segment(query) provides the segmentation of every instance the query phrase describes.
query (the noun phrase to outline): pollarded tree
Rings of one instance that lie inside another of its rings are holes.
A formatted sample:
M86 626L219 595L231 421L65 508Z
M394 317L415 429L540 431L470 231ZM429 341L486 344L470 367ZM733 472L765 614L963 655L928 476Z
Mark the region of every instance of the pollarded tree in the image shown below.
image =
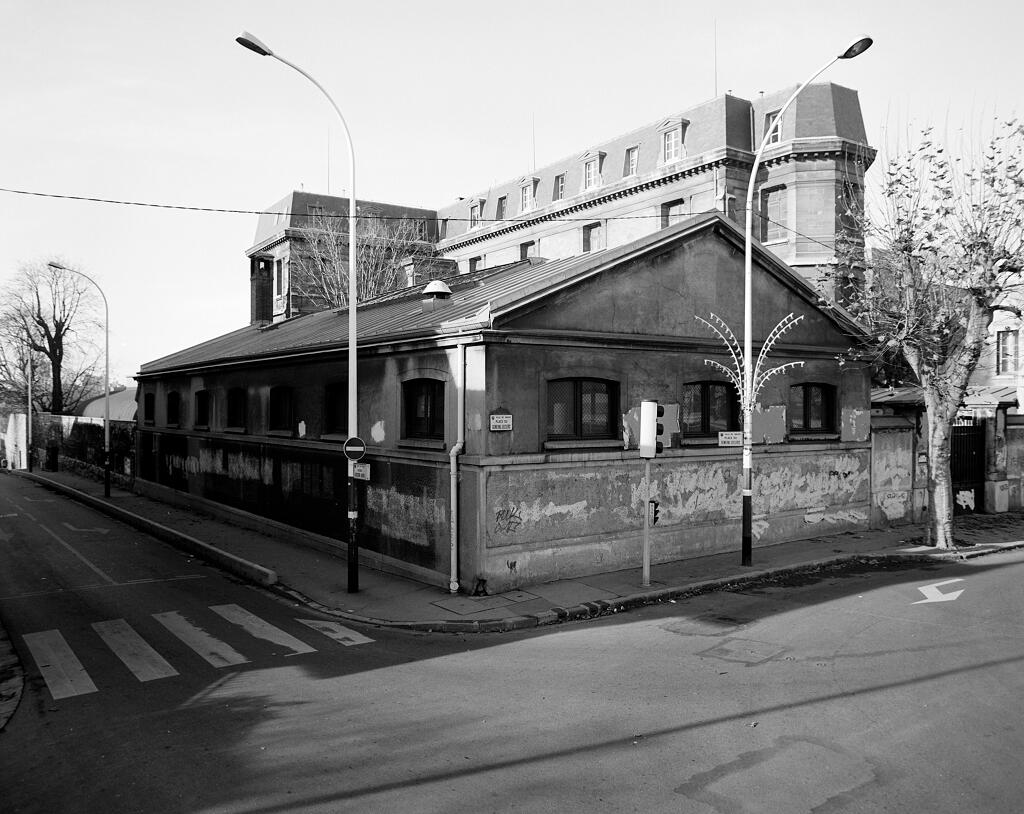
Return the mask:
M14 278L5 289L3 303L0 307L0 390L17 403L25 404L28 353L32 354L33 402L35 407L45 412L60 414L75 411L82 401L95 394L96 377L94 373L99 357L95 336L103 329L96 317L98 310L97 295L88 281L76 274L40 263L22 265Z
M319 214L310 216L307 223L298 230L301 240L290 262L291 288L293 294L315 310L346 307L348 297L348 217ZM432 246L427 239L427 227L423 221L404 217L392 218L368 213L357 215L356 232L357 291L360 302L405 285L400 262L406 258L429 258L433 255Z
M979 153L952 158L930 130L924 132L918 146L887 162L877 202L865 213L851 215L862 224L870 251L866 256L855 240L838 248L841 288L847 293L845 305L869 332L878 359L908 367L923 391L928 427L928 495L934 544L946 548L954 546L950 455L953 424L986 342L994 314L1002 309L1020 315L1024 298L1021 271L1024 266L1024 123L1014 120L997 122L993 134Z

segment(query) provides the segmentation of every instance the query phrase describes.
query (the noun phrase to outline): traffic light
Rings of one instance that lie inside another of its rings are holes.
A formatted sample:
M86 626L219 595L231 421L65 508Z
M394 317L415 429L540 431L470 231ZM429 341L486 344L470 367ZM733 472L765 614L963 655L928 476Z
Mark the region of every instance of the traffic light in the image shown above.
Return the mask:
M659 519L659 508L660 504L659 501L653 500L648 500L649 508L649 526L654 527L657 523Z
M639 449L640 456L646 458L652 458L663 451L665 434L665 427L657 420L664 416L664 407L653 401L641 401Z

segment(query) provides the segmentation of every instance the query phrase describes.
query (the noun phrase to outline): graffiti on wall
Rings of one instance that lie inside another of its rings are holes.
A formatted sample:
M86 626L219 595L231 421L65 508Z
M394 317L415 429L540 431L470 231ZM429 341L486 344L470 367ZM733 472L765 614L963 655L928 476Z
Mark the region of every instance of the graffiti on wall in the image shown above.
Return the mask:
M366 513L375 517L374 525L382 535L423 547L431 547L439 531L448 528L447 508L445 499L429 497L425 488L419 495L400 492L393 487L387 488L368 486L366 493Z
M500 546L636 530L641 522L643 506L649 496L660 503L660 527L734 521L741 517L741 470L738 460L707 460L667 459L657 467L649 487L635 467L621 462L589 469L521 470L494 473L488 480L489 545ZM869 456L866 452L793 457L782 456L765 460L755 472L755 511L763 518L802 511L805 522L829 525L862 524L868 520L867 513L850 505L868 503L870 478ZM757 520L752 531L757 538L769 529L768 520Z

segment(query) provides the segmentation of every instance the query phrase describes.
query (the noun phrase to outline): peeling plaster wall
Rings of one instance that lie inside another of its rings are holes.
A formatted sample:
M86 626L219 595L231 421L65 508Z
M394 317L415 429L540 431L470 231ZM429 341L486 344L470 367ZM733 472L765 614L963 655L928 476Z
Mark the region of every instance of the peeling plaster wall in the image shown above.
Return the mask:
M502 466L486 472L485 522L480 557L490 593L525 584L639 565L644 503L647 493L643 464L634 457L602 456L541 469L525 466ZM754 459L754 544L812 537L847 530L867 528L870 514L870 457L868 449L835 449L820 444L801 448L757 453ZM741 511L741 464L735 453L723 454L716 449L706 454L670 454L654 460L651 470L651 498L660 501L660 522L651 532L653 562L661 562L733 549L737 544Z
M903 522L911 522L914 518L914 447L913 426L875 429L872 439L872 527L882 527Z

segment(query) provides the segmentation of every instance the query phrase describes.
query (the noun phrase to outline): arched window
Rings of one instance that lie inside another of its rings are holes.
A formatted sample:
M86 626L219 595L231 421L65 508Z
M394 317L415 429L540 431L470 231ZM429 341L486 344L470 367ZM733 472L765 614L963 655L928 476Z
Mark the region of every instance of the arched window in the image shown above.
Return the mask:
M835 388L829 384L811 383L791 385L789 401L789 430L799 433L834 433L836 429L836 409Z
M167 394L166 401L166 425L171 427L178 426L180 422L180 394L176 391L172 391Z
M193 425L195 429L208 429L210 425L211 408L211 399L209 390L200 390L195 393L195 415Z
M740 429L740 406L735 387L731 383L711 381L702 381L683 385L680 406L680 427L683 438L698 436L715 436L719 432L736 430Z
M411 439L424 439L443 440L445 436L445 395L446 381L430 378L419 378L406 381L402 385L403 409L403 437Z
M588 378L566 378L548 381L547 386L547 416L546 435L548 440L592 440L613 438L617 436L619 423L619 384L613 381Z
M293 395L292 388L285 386L275 386L270 389L268 416L268 430L274 432L293 432Z
M235 431L243 431L247 429L248 410L247 409L247 393L245 389L240 387L229 389L227 397L227 429Z

